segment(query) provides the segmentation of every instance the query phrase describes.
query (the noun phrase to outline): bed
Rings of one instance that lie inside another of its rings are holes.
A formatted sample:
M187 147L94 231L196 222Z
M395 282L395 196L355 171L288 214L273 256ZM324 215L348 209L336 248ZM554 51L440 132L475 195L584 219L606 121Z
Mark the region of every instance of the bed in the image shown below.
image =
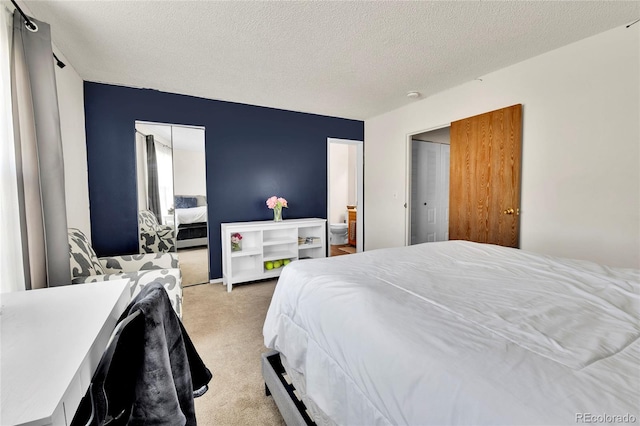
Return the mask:
M265 346L278 352L284 369L316 424L371 425L468 425L577 424L597 416L620 423L640 418L640 366L640 270L604 267L589 262L555 258L510 248L460 241L449 241L398 248L375 250L353 255L293 262L281 272L263 327Z
M208 244L207 234L207 220L208 216L205 196L195 196L179 195L174 197L175 205L175 213L174 217L175 225L178 231L177 238L177 247L180 248L194 247Z

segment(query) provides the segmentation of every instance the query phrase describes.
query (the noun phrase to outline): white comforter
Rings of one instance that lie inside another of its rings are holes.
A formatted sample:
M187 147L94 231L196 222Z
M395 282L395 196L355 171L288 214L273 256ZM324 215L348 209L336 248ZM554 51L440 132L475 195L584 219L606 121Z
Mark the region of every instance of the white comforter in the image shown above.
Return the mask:
M207 222L207 206L200 206L198 207L182 209L184 208L175 208L175 225L176 229L180 224L187 224L196 223Z
M606 268L589 262L554 258L503 247L456 241L366 252L332 258L293 262L282 271L263 327L265 345L282 353L290 367L304 375L304 396L337 424L352 425L396 424L420 425L575 424L589 416L634 416L639 423L640 379L640 270Z

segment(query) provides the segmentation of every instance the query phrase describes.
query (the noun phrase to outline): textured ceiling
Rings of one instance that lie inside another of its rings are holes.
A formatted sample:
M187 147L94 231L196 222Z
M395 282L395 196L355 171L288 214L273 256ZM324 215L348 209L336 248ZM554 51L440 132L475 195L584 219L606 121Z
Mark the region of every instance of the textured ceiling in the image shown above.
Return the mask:
M460 1L382 2L309 1L305 2L120 1L23 1L36 17L51 24L54 41L84 80L153 89L202 97L348 118L365 119L415 101L405 97L408 91L417 90L425 97L545 52L635 20L640 16L640 2L531 1L465 2Z

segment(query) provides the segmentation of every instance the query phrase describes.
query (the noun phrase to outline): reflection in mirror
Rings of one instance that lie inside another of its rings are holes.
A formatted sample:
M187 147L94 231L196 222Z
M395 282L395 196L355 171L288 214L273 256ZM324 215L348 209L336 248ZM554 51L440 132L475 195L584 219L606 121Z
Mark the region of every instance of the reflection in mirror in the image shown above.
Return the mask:
M173 245L167 251L177 251L182 272L183 286L209 282L209 271L207 207L206 193L205 128L142 122L136 122L139 224L142 231L146 217L155 216L160 227L171 230ZM154 203L150 193L155 190L152 184L154 180L153 172L147 173L154 165L148 160L147 145L151 151L150 135L152 135L156 150L159 214L153 209ZM141 252L158 252L160 247L155 247L151 250L142 248L145 236L141 233ZM166 152L169 156L160 158ZM167 152L165 146L171 147Z
M155 124L136 122L136 146L138 205L139 245L141 253L176 252L176 234L173 217L173 170L172 147L172 126Z

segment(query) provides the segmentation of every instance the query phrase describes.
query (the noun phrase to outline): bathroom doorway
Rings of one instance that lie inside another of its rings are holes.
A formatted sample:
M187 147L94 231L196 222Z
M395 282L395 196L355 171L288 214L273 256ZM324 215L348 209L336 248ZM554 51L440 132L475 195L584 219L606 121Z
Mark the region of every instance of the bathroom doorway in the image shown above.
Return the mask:
M332 256L350 254L363 251L363 206L363 177L364 153L363 141L328 138L327 143L327 210L328 255Z

